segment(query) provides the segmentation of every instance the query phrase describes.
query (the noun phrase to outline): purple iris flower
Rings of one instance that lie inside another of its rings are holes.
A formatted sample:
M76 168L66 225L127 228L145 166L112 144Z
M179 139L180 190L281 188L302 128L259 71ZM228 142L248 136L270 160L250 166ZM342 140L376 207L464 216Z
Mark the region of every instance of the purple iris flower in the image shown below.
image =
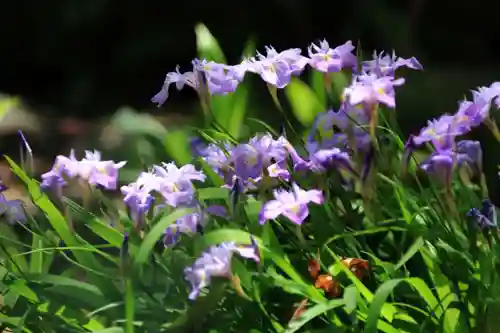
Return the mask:
M406 59L399 57L398 58L393 50L392 55L386 54L384 56L384 50L378 54L374 50L373 56L373 60L367 61L362 61L362 68L364 71L376 74L379 77L390 76L394 76L397 69L401 67L406 67L417 70L422 70L423 67L418 61L415 57L413 57Z
M428 125L421 129L420 133L413 137L413 142L415 146L419 146L427 142L434 140L439 140L440 138L449 136L451 134L454 136L461 134L457 131L456 131L453 124L455 123L455 117L447 114L443 114L440 118L428 121Z
M339 46L334 49L330 48L329 44L326 40L322 40L319 45L311 44L308 49L310 60L309 62L310 66L321 72L327 73L330 72L338 72L345 68L349 68L354 69L357 64L356 57L352 52L355 48L350 40L344 44Z
M198 143L193 152L197 156L201 157L216 173L225 179L227 183L230 183L234 175L234 168L232 165L233 161L230 157L234 148L232 144L228 142L221 142L220 146L212 143L207 145L202 144Z
M280 161L270 165L267 169L268 175L273 178L277 178L281 179L285 181L289 181L291 179L291 175L288 169L286 164L286 160L282 160Z
M354 106L344 102L338 112L331 110L318 115L310 131L306 141L306 148L310 154L314 154L318 150L322 149L341 148L341 149L350 148L357 151L367 151L371 140L370 136L367 130L369 119L367 114L362 107ZM335 131L335 128L341 131L340 133ZM356 147L349 147L352 143Z
M466 142L462 144L461 143L460 152L454 144L455 136L451 131L452 125L449 125L449 130L448 134L432 140L435 151L421 164L421 168L425 171L433 174L440 180L449 186L451 186L452 174L454 167L461 167L465 164L472 165L473 167L479 157L477 150L479 148L474 144Z
M66 185L65 177L72 178L76 177L78 174L78 167L77 169L78 162L72 149L68 158L62 155L58 155L55 160L55 162L51 170L41 175L42 180L41 187L46 189L49 188L60 189Z
M169 206L176 207L185 204L190 204L194 198L194 187L192 183L193 179L201 182L205 181L206 177L201 171L197 171L193 165L189 164L183 166L179 168L173 163L162 163L162 166L153 166L154 175L158 181L158 187L155 188L163 197L165 201Z
M456 147L456 151L459 156L464 156L460 159L468 162L475 170L478 173L482 172L482 151L481 146L479 141L467 140L462 140L457 142Z
M260 224L264 224L267 220L274 219L281 215L286 217L295 224L301 225L308 216L309 214L308 204L312 202L316 204L322 204L324 199L321 190L309 190L307 191L300 188L297 184L293 183L291 191L288 191L280 189L274 191L274 199L265 203L259 215Z
M318 150L309 156L309 162L302 159L295 161L294 169L298 171L303 171L310 170L318 173L325 172L332 168L336 168L345 169L353 174L357 174L356 173L352 165L351 159L348 153L338 148L334 148L330 149L324 149Z
M263 171L271 165L273 160L284 160L287 155L286 149L279 140L274 140L271 135L266 134L264 135L258 135L250 139L249 144L240 144L233 149L231 158L234 163L235 171L236 175L244 180L251 179L256 179L262 176Z
M299 75L303 71L309 60L309 59L301 55L301 49L289 49L278 53L273 47L266 47L267 55L265 56L259 53L257 55L256 59L252 58L246 61L245 62L248 71L258 74L267 83L278 88L284 88L291 80L292 75Z
M183 73L180 73L178 65L174 72L169 72L166 76L162 87L160 91L156 95L152 97L151 101L156 104L160 107L165 103L168 98L169 94L169 89L171 84L175 84L177 90L182 90L185 85L187 85L196 90L198 90L199 86L196 72L191 71Z
M126 164L126 161L122 161L118 163L114 163L113 161L102 161L100 152L95 150L93 153L89 151L85 151L85 157L77 163L78 174L81 178L86 180L93 185L99 185L107 189L115 190L116 189L118 177L118 170Z
M483 201L481 209L474 208L470 209L467 215L470 217L473 217L479 228L483 229L494 228L498 228L496 208L494 204L493 204L487 199Z
M211 279L213 277L231 278L231 262L233 254L236 253L245 258L260 262L259 250L256 244L252 237L251 244L247 245L237 245L233 242L223 243L217 246L212 246L198 258L192 266L186 268L184 272L186 280L191 284L191 291L188 297L192 300L196 299L200 294L202 289L210 285Z
M78 161L75 156L72 149L69 157L60 155L56 157L54 165L50 171L42 175L42 182L41 186L44 188L62 188L66 183L65 178L73 178L78 177L88 182L93 185L100 185L107 189L116 189L118 176L118 170L126 164L125 160L116 164L112 161L102 161L100 151L85 151L85 156L82 160Z
M203 73L210 94L215 95L225 95L234 92L243 79L246 70L242 70L243 66L231 66L210 61L194 59L193 62L193 67L195 72Z
M121 191L124 196L123 200L130 210L133 220L137 226L141 225L144 220L144 216L149 210L155 198L150 193L151 189L143 184L138 183L137 181L126 186L121 186Z
M355 77L351 85L344 89L344 99L352 105L364 104L368 106L372 106L378 103L381 103L393 109L396 105L394 87L403 85L405 81L403 78L395 79L389 76L379 77L374 74L362 74Z
M488 105L488 106L493 102L495 103L498 108L500 105L500 99L498 98L500 95L500 82L494 82L488 87L478 87L477 90L473 90L472 93L473 97L473 101L476 102L479 100L485 101Z
M174 246L177 242L182 234L195 234L198 230L202 230L206 223L210 215L222 217L226 217L227 211L223 206L213 205L204 209L198 206L196 211L186 215L177 220L176 223L167 227L164 233L163 242L165 247Z
M479 97L475 97L475 101L464 101L460 102L459 108L454 117L455 124L457 133L465 134L471 130L471 128L479 126L488 116L490 106L488 101Z
M7 223L13 225L17 223L23 223L27 221L26 211L25 211L23 202L17 199L13 200L8 200L4 195L0 193L0 216L5 216Z

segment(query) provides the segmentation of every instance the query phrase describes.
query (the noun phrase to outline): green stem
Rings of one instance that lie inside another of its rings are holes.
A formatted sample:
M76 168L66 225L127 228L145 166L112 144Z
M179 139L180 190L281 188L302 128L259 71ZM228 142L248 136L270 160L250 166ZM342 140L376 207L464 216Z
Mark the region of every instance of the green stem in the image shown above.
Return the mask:
M131 279L126 277L125 284L125 321L126 319L125 326L125 333L134 333L135 329L134 324L135 306L134 293Z

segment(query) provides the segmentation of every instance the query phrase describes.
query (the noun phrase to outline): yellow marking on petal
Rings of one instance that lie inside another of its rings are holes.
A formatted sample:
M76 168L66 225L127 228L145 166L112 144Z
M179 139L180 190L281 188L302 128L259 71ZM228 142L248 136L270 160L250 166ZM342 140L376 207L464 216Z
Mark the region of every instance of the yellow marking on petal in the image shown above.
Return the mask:
M98 173L102 174L106 174L107 172L106 168L102 166L98 167L97 168Z
M296 204L297 205L294 205L290 207L290 211L295 214L297 214L300 208L300 205Z

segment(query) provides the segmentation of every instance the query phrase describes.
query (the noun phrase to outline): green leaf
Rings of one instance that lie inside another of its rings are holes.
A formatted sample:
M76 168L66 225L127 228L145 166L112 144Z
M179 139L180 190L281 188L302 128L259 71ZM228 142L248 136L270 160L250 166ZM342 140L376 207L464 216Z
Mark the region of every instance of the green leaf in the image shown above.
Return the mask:
M44 264L43 263L44 259L44 255L43 251L33 251L30 257L30 273L38 273L38 274L42 273ZM43 237L39 235L35 234L33 234L32 243L32 250L36 250L43 249L44 247Z
M467 323L461 315L461 311L456 308L450 308L446 310L444 317L443 333L467 333L469 332L467 328L468 327Z
M320 104L324 107L326 107L327 98L326 94L325 79L325 74L321 72L314 70L312 72L311 70L311 75L310 84Z
M240 84L236 91L232 94L232 106L224 115L227 119L226 124L226 128L229 134L236 138L239 138L241 134L241 129L244 122L245 116L247 111L247 107L249 92L248 86L244 84Z
M76 239L73 232L69 228L68 224L65 218L45 194L41 192L40 188L37 182L28 177L24 171L12 160L6 156L5 157L12 170L27 186L34 203L45 213L49 221L52 226L63 240L67 246L74 247L81 245ZM75 251L73 253L77 260L83 265L98 271L102 271L102 267L98 263L92 253L81 251Z
M401 258L398 262L398 263L394 266L392 274L393 273L406 264L415 254L419 252L419 250L423 247L424 243L424 241L422 237L418 237L412 245Z
M21 280L17 280L10 284L9 285L9 289L16 293L17 294L24 297L30 301L33 302L39 302L39 300L37 294L28 286L27 286L25 281Z
M349 85L350 81L350 80L347 74L343 72L336 72L334 73L330 73L330 78L332 82L332 89L334 96L332 96L334 101L340 101L340 96L342 96L344 89Z
M368 288L348 269L346 265L342 264L338 266L347 276L351 282L355 285L357 289L360 293L368 302L373 304L374 300L374 296ZM390 322L391 322L396 314L400 313L401 315L402 311L398 310L395 306L389 303L385 303L385 298L384 301L379 312L383 318ZM331 249L325 248L336 261L338 263L342 262L340 259ZM416 322L410 317L404 315L398 319L404 320L412 324ZM377 316L378 319L378 313Z
M111 119L110 124L120 132L126 135L151 135L161 140L167 133L167 131L161 123L151 115L144 113L139 113L131 108L127 107L123 107L116 112Z
M220 63L226 63L226 60L221 48L220 48L219 44L215 38L204 24L200 23L195 26L196 41L198 53L201 59L205 59L208 61L214 61Z
M197 191L198 195L198 199L204 201L204 200L217 199L228 199L229 197L230 191L228 188L214 187L209 188L198 189Z
M346 288L344 292L344 296L343 297L345 305L345 309L347 313L352 313L356 308L357 303L359 295L358 289L354 288L356 287L351 285Z
M123 328L119 327L111 327L109 328L105 328L107 329L97 331L93 331L93 333L124 333L124 332Z
M47 290L74 298L78 301L89 305L95 308L103 306L107 301L101 291L96 286L60 275L42 274L28 274L27 276L32 282L52 285Z
M429 316L433 315L434 311L439 308L439 303L423 280L416 278L406 278L402 279L396 279L388 280L378 287L376 291L368 312L368 317L366 321L365 330L366 333L376 333L379 319L381 315L391 323L396 312L389 313L387 310L385 316L382 312L388 298L394 291L394 290L401 282L406 282L420 293L421 297L426 301L429 308ZM401 316L401 313L397 314Z
M190 138L188 132L184 130L172 130L165 134L163 141L163 144L168 154L180 165L189 164L192 160L192 155L189 143Z
M251 236L248 232L238 229L220 229L206 233L203 237L203 242L205 247L219 244L225 242L234 242L238 244L249 244L251 241L251 237L253 237L258 246L261 247L263 246L261 239L255 236Z
M261 251L264 251L263 256L273 261L277 267L278 267L296 283L307 292L307 295L309 299L315 302L321 302L325 300L324 296L315 288L311 285L305 282L295 269L288 259L281 254L265 247L261 239L256 236L253 236L254 239ZM207 247L207 246L219 244L223 242L233 242L242 244L246 244L250 243L250 234L245 231L237 229L221 229L205 234L203 237L204 246Z
M279 136L279 133L268 124L263 121L262 121L258 119L252 118L248 118L248 121L250 121L258 124L262 126L270 133L275 136Z
M21 270L19 273L28 271L28 264L25 256L19 255L18 246L15 244L22 244L18 239L16 233L12 230L10 226L5 224L0 224L0 234L2 237L1 241L4 248L0 252L8 251L4 255L15 263L15 265L11 265L12 270L16 271Z
M285 333L291 333L296 332L311 320L336 308L338 308L344 305L344 300L340 299L332 300L327 302L315 305L311 307L303 313L297 319L292 321L289 325L285 331Z
M148 261L155 245L161 238L166 228L171 224L176 222L180 218L193 212L195 210L191 208L185 208L181 209L177 209L170 214L160 219L148 233L145 237L142 243L134 260L135 267L139 267Z
M295 116L303 125L307 126L312 124L317 114L322 112L323 108L321 104L312 89L306 84L299 79L293 77L292 80L285 88L285 93L290 103L290 105Z
M224 183L224 182L220 176L210 167L206 161L201 158L197 158L198 162L201 164L203 172L205 173L214 186L218 186L219 187L225 184Z
M0 100L0 122L6 116L9 111L14 110L20 105L20 101L18 97L1 97Z

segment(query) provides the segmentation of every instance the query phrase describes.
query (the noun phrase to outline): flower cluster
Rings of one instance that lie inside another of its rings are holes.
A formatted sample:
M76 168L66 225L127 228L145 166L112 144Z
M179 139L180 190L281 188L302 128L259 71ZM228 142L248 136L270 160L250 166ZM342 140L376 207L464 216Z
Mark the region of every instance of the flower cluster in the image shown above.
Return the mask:
M482 171L482 153L480 145L478 141L465 140L456 141L456 138L466 134L476 127L483 123L490 125L493 131L496 132L496 126L490 118L489 114L492 103L499 108L500 83L496 82L487 87L480 87L472 91L472 101L465 100L460 102L458 109L454 115L445 114L436 119L428 121L428 125L421 129L420 134L410 137L406 145L409 152L430 141L435 150L421 165L422 169L435 175L442 181L448 184L451 182L452 170L457 167L467 165L478 173Z
M326 75L346 70L352 73L352 79L341 95L341 103L336 111L332 108L317 116L303 146L293 146L284 133L278 137L265 133L258 134L246 141L238 143L224 142L207 144L196 137L191 142L192 152L222 178L224 187L230 189L233 195L257 194L264 201L259 216L260 225L283 216L296 225L302 225L309 215L309 204L323 205L325 194L318 186L304 186L301 177L312 173L324 181L332 173L338 174L343 182L347 177L365 182L374 154L374 144L378 139L375 131L379 108L395 109L396 105L396 88L404 84L405 80L395 76L400 67L422 70L422 65L414 58L404 59L393 54L375 53L372 60L358 63L351 41L332 49L326 40L308 47L307 56L302 55L300 49L291 49L280 52L271 47L266 47L266 55L258 53L236 65L228 65L200 59L192 60L192 71L181 73L178 68L167 75L162 90L151 99L160 106L166 102L172 83L179 91L186 85L196 90L201 98L232 93L243 80L247 72L259 75L266 84L283 89L294 76L300 75L307 66ZM205 182L207 176L191 164L178 166L174 163L161 163L140 174L134 182L119 188L136 227L142 226L150 218L176 208L190 208L192 212L180 218L165 230L163 242L166 247L173 246L182 234L194 234L204 229L211 216L227 217L226 207L213 205L208 207L198 200L195 184ZM454 168L467 165L480 174L482 167L482 152L478 141L455 140L483 122L488 124L490 105L500 106L500 83L495 83L488 87L482 87L473 92L473 101L462 101L455 115L445 115L431 122L416 135L410 137L406 145L406 156L425 143L430 142L435 149L420 166L424 170L431 173L450 185ZM70 157L58 156L52 170L42 175L43 187L62 188L68 178L78 178L92 185L100 185L107 189L116 189L118 171L126 162L101 161L99 152L87 152L84 159L77 161L72 150ZM237 245L233 243L224 243L211 247L189 267L185 269L185 277L191 284L190 300L198 297L202 289L208 286L213 277L231 278L231 260L234 253L259 263L260 257L256 242L252 237L250 245ZM471 210L470 216L476 218L480 226L491 226L497 218L491 205L481 210Z
M260 256L258 247L253 238L250 245L236 245L234 242L222 243L217 246L214 246L210 248L197 259L193 265L185 269L185 276L187 281L191 284L192 290L189 295L189 299L193 299L197 298L203 288L207 287L210 283L212 277L216 277L231 278L231 260L234 253L239 254L242 258L252 259L257 262L260 262Z
M54 164L51 170L42 175L42 188L51 188L60 189L67 184L66 179L71 179L78 178L92 185L101 186L107 189L117 189L118 170L126 164L125 160L116 164L112 161L102 161L100 151L85 151L85 157L80 160L76 159L74 150L71 150L69 157L61 155L57 156Z
M192 61L192 70L181 74L178 66L175 72L168 73L161 89L151 100L159 106L165 103L169 95L169 88L173 83L179 91L186 85L194 89L201 95L207 93L211 95L223 95L234 92L243 80L247 72L259 75L263 81L269 85L280 89L286 87L290 82L292 77L300 75L308 65L319 72L326 73L339 72L345 68L357 73L357 60L353 52L355 48L351 41L332 49L325 39L317 45L313 43L308 48L308 57L302 55L301 49L293 48L279 52L272 47L266 47L266 55L258 53L255 57L244 59L241 63L234 65L221 64L216 62L196 59ZM355 76L350 90L346 90L346 94L353 104L363 103L372 104L379 101L392 107L394 106L393 87L404 83L404 79L394 79L395 70L403 66L414 69L422 69L421 65L415 58L405 59L398 57L394 54L390 57L382 52L378 56L375 52L374 60L363 62L361 72Z
M225 208L220 206L211 206L204 209L196 199L193 181L205 182L206 176L200 171L196 170L194 166L190 164L178 168L175 163L162 163L162 166L155 165L147 172L142 172L134 183L121 187L121 191L124 196L124 201L130 210L136 225L141 225L144 221L146 214L152 209L156 216L164 207L179 208L193 208L194 212L186 215L177 220L175 224L169 226L165 231L163 240L166 247L176 244L181 234L186 234L195 233L203 227L206 221L208 214L219 216L225 216ZM160 197L160 201L156 200L155 194Z
M496 209L494 205L487 199L483 201L481 209L471 208L468 213L468 216L473 218L477 225L482 230L490 228L498 228Z

